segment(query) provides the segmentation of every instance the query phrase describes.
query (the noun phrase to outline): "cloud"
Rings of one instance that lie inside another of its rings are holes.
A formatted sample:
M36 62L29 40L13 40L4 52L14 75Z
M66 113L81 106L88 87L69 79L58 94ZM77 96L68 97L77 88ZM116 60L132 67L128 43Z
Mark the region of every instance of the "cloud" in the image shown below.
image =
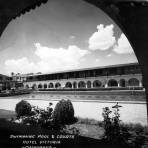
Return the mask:
M120 37L117 42L117 46L116 44L113 50L115 52L118 54L124 54L133 53L133 50L129 42L124 34L122 33Z
M89 44L89 49L94 50L107 50L114 45L115 41L116 41L115 39L113 30L114 26L113 24L109 25L105 27L103 26L105 25L101 24L97 26L98 31L93 33L91 37L90 37L88 42Z
M12 59L5 61L5 64L6 68L5 66L6 71L10 74L12 72L26 73L27 72L37 71L37 67L33 62L29 62L28 58L24 57L22 58L17 60L13 59Z
M70 39L75 39L76 37L72 35L71 37L70 35Z
M36 50L35 51L35 55L39 57L40 61L39 61L35 63L29 61L27 57L24 57L20 59L15 60L15 59L8 60L5 62L7 73L9 70L9 73L12 72L28 73L33 72L35 73L40 71L44 73L48 72L52 72L62 70L66 70L70 69L77 68L81 59L82 58L90 52L87 50L83 50L78 47L74 45L70 45L67 49L61 48L51 48L44 46L43 46L39 43L35 43Z
M108 54L107 57L111 57L112 55L113 54Z
M90 52L87 50L83 50L78 47L74 45L70 45L67 49L61 48L56 49L52 48L44 47L38 44L35 44L37 51L36 49L35 53L39 58L40 56L41 61L38 63L39 67L44 67L45 70L46 66L43 64L48 65L48 70L53 71L61 70L66 69L76 68L79 64L79 60L84 56Z
M100 62L100 59L96 58L98 59L95 59L95 62Z

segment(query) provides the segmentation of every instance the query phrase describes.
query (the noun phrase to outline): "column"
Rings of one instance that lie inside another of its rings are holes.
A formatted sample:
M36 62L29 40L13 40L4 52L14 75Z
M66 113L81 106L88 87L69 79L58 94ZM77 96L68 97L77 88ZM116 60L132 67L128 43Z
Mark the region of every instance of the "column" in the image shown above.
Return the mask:
M139 83L139 87L143 87L142 81L140 79Z
M120 80L118 83L118 87L120 87Z
M78 87L78 81L76 84L76 90Z
M87 88L93 88L92 83L90 80L90 86Z
M127 89L128 85L128 80L125 80L125 86Z
M106 81L105 86L105 88L108 88L108 83Z
M72 89L74 89L73 82L71 82L72 86Z
M87 90L88 86L86 82L85 83L86 88Z

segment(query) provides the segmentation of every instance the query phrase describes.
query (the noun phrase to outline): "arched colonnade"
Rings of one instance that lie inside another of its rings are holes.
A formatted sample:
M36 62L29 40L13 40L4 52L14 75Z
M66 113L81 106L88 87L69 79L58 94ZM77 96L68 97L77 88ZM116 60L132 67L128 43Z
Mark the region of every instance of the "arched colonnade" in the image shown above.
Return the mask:
M141 77L137 77L121 78L116 78L112 77L114 78L98 79L100 78L96 79L72 79L74 80L66 79L68 80L45 81L27 82L24 84L26 88L39 89L82 89L87 88L85 89L98 88L110 88L117 87L121 88L132 87L143 87L142 80L142 78Z

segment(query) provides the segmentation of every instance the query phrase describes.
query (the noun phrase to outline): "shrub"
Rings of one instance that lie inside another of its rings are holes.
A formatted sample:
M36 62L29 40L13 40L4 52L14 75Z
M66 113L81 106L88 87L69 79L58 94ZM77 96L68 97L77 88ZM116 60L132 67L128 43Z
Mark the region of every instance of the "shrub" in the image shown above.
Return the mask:
M74 109L72 104L70 100L65 100L63 99L61 100L56 104L53 114L52 118L53 116L53 122L55 127L58 128L62 128L66 126L64 125L68 125L72 124L77 121L75 117L74 116Z
M22 116L27 116L31 114L32 107L31 106L27 101L23 100L21 101L20 102L16 104L15 111L17 115L18 119L19 118Z
M116 109L114 110L114 114L115 115L111 116L112 111L107 107L103 108L103 112L102 115L104 119L103 123L105 132L104 135L104 137L109 143L114 144L126 144L127 139L124 139L129 137L128 131L125 129L121 130L120 124L120 120L119 107L122 107L118 105L118 102L116 105L112 107L112 108Z
M66 125L72 124L78 120L74 117L74 109L72 104L70 100L66 100L62 99L64 100L59 101L56 106L54 111L53 113L52 103L49 103L49 105L46 109L42 109L37 106L31 106L28 102L24 101L19 102L16 106L16 109L17 115L19 118L19 120L14 121L23 124L36 126L43 127L56 130L60 130L62 129L64 131L63 129L67 126Z
M114 114L115 115L111 116L112 111L107 107L103 108L103 112L102 114L104 119L103 123L105 131L104 136L105 140L111 144L115 145L113 144L119 145L125 147L136 148L140 148L146 144L147 144L147 128L142 126L139 124L121 124L119 117L120 117L119 111L119 107L122 107L118 105L118 102L116 105L112 107L112 108L116 109L114 110Z
M142 148L140 147L144 148L148 147L148 128L147 126L143 126L140 124L135 124L129 123L131 124L123 124L123 122L120 126L122 132L126 130L126 133L128 133L128 138L126 138L128 142L128 145L132 148Z
M22 123L29 125L34 125L42 127L49 128L51 129L52 127L52 119L51 117L53 110L51 106L52 106L52 103L49 103L49 105L46 109L42 109L37 106L38 107L34 106L33 105L32 110L31 115L26 117L27 116L22 117Z

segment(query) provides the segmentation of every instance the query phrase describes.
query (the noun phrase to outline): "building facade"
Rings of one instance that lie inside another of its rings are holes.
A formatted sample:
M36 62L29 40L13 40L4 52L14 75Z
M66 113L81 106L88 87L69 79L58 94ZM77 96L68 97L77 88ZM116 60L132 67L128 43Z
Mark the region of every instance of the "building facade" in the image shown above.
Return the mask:
M15 87L15 83L16 82L12 81L12 78L8 76L0 74L0 92L4 90L9 90L14 87Z
M65 89L97 89L114 88L127 89L131 88L138 89L140 88L143 89L142 76L141 70L139 64L137 63L131 63L129 64L124 64L101 67L98 67L85 69L66 71L54 73L45 74L41 74L21 75L19 76L23 83L25 88L28 88L36 90L40 90Z

